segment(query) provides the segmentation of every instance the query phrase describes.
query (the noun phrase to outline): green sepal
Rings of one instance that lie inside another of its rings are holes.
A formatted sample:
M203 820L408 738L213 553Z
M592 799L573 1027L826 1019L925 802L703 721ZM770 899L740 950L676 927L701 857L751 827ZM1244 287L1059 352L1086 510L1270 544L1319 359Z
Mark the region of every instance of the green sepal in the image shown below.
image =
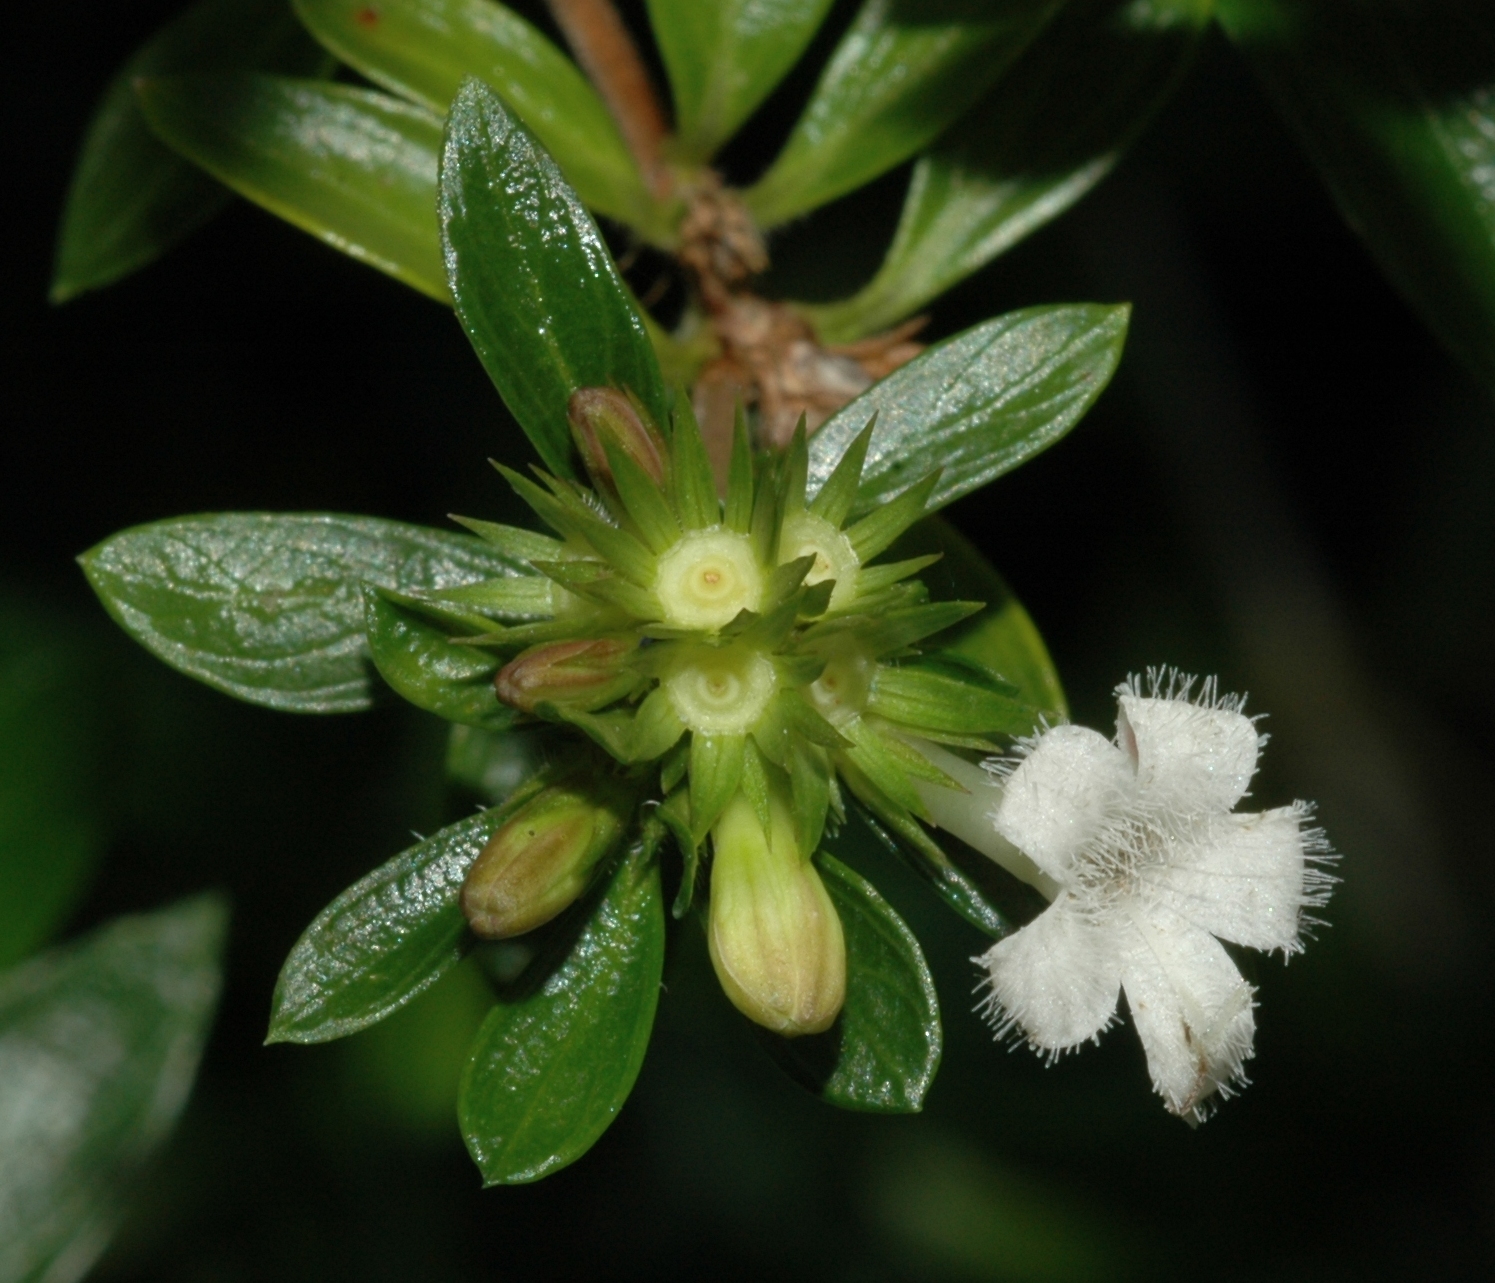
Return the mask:
M808 470L808 451L805 413L801 413L790 443L779 462L778 492L780 521L804 510L806 498L806 485Z
M686 731L665 691L656 687L634 711L620 710L598 714L588 713L541 704L536 710L541 716L568 722L584 731L617 760L626 763L649 762L661 757L673 747Z
M538 574L531 574L490 579L452 589L440 590L430 595L436 602L448 602L466 612L476 612L484 616L502 621L531 621L552 618L553 612L552 579Z
M694 839L691 832L689 795L687 789L677 789L668 795L658 808L658 816L668 826L682 857L681 880L671 909L672 917L678 921L687 914L694 900L700 865L701 846Z
M858 813L863 823L890 851L897 855L916 873L927 881L943 899L963 917L992 938L1000 939L1012 930L1011 923L989 900L977 884L957 866L913 816L877 788L868 777L843 758L838 764L841 776L863 809Z
M940 560L940 553L927 556L912 558L902 561L860 568L857 574L856 595L845 609L849 611L857 609L859 601L864 598L870 599L922 571Z
M840 634L850 633L866 652L879 659L893 655L928 637L941 633L982 610L983 602L940 601L887 610L874 615L862 614L868 603L859 603L859 613L831 618L807 630L806 641L814 642Z
M754 464L745 415L739 403L736 411L727 490L723 520L728 529L745 535L752 530L754 509Z
M583 540L620 572L642 588L652 586L656 565L654 555L634 536L608 523L584 502L567 482L537 469L537 474L549 489L543 488L514 470L494 461L494 466L516 492L542 520L564 536Z
M687 392L681 388L676 394L672 434L670 483L672 500L679 520L686 530L707 529L722 522L722 505L717 496L715 482L698 423Z
M619 611L631 621L657 619L663 612L655 596L637 584L612 573L611 569L598 562L575 559L558 562L535 562L535 568L564 587L568 591L601 606Z
M681 529L664 495L640 465L629 454L604 441L604 449L622 505L650 551L656 555L665 552L680 539Z
M789 744L789 769L796 836L800 851L808 852L816 851L824 834L830 805L832 769L824 748L794 736Z
M689 787L692 841L699 845L738 791L742 780L746 747L746 735L709 735L696 730L691 737L689 763Z
M664 910L657 850L666 826L651 816L602 888L579 904L547 940L547 948L500 999L475 1038L460 1088L458 1111L464 1140L487 1185L529 1183L564 1167L584 1154L613 1121L633 1087L647 1048L661 985L665 939Z
M815 860L841 922L847 950L847 985L845 1003L834 1027L822 1034L785 1040L762 1030L761 1042L786 1072L815 1095L844 1109L892 1114L920 1112L941 1060L943 1037L937 995L930 970L913 932L870 883L823 850Z
M518 715L498 700L492 683L500 662L480 649L453 644L451 632L414 607L411 600L370 587L365 593L366 634L376 668L393 690L411 703L448 720L496 731L511 728Z
M938 473L933 473L916 482L890 502L884 504L850 527L845 533L860 561L865 564L892 544L896 539L925 514L927 503L940 478Z
M519 786L504 804L444 828L394 857L340 894L316 917L290 951L276 983L267 1042L318 1043L344 1037L386 1018L425 990L461 960L470 938L460 904L460 891L469 868L505 819L542 789L549 776L541 772Z
M467 80L452 103L442 155L438 215L448 277L458 316L495 386L548 467L558 475L571 476L572 439L565 410L571 393L582 387L620 387L636 395L654 422L664 422L667 408L660 371L648 336L597 228L553 162L494 93L475 80Z
M792 732L801 736L811 743L829 749L840 749L849 747L851 742L816 710L797 690L779 690L774 701L785 722Z
M529 562L535 559L559 558L565 549L561 542L539 533L525 529L451 514L450 519L477 535L504 555L517 563Z
M874 412L877 416L852 515L869 513L908 488L912 480L942 470L928 507L933 511L982 486L1053 444L1074 426L1107 385L1119 361L1130 315L1127 305L1078 304L1037 307L1002 315L935 345L878 382L823 424L810 441L809 491L816 495Z
M760 565L773 565L777 563L778 542L781 524L777 488L772 482L769 457L763 456L762 474L757 478L748 533Z
M888 799L900 810L922 819L928 819L927 810L908 772L905 757L892 749L887 738L881 735L862 717L848 723L844 729L851 744L836 754L836 762L843 775L850 777L849 768L870 782L880 794Z
M444 114L469 74L486 82L547 149L585 204L657 238L663 233L658 213L609 111L589 81L569 58L536 28L506 7L483 0L382 0L376 9L361 0L295 0L296 14L327 48L373 82Z
M471 536L371 518L318 514L223 513L172 519L119 532L79 557L85 575L113 618L134 638L170 666L236 698L285 711L323 713L355 711L370 707L371 691L365 632L364 582L403 593L429 592L478 581L519 568L496 550Z
M797 591L815 562L815 555L811 554L774 567L763 587L760 609L764 614L783 604Z
M809 505L810 513L825 520L838 529L842 527L855 506L865 461L877 420L875 410L864 428L852 437L832 466ZM807 470L805 486L809 494L809 475ZM806 465L808 470L808 444Z
M1040 712L1018 699L1016 689L974 662L954 654L927 656L898 665L879 665L866 703L866 711L917 730L959 735L975 735L983 732L1016 735L1029 734L1038 723Z
M752 805L758 821L764 832L771 832L769 766L755 740L746 736L741 783L742 791ZM813 850L813 847L801 845L801 851Z
M134 91L138 80L165 75L250 68L308 75L326 72L331 63L288 14L282 0L199 0L152 36L115 74L96 105L70 182L60 227L50 301L59 304L85 291L105 286L149 264L221 211L229 203L229 192L160 140L143 117Z
M677 742L662 759L660 770L660 789L663 794L670 795L676 791L677 787L685 778L688 769L689 753L689 744Z

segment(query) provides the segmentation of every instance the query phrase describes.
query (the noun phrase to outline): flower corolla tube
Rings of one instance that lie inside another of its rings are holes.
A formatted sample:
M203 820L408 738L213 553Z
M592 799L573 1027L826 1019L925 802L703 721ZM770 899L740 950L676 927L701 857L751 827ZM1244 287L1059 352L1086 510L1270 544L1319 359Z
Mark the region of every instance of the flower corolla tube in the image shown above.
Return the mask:
M1122 991L1144 1047L1152 1082L1169 1110L1191 1122L1202 1121L1214 1100L1245 1084L1244 1063L1253 1053L1255 994L1220 941L1289 955L1300 950L1310 910L1325 903L1334 880L1324 867L1332 857L1321 830L1311 827L1312 808L1301 802L1259 813L1236 813L1255 771L1264 739L1236 696L1219 696L1210 680L1190 699L1195 682L1178 674L1154 672L1145 688L1135 678L1120 687L1116 739L1073 724L1054 726L1032 740L1016 761L993 765L1003 787L989 818L996 832L1035 865L1053 902L1042 914L976 959L986 972L984 1009L1000 1032L1017 1034L1051 1058L1098 1036L1114 1021Z

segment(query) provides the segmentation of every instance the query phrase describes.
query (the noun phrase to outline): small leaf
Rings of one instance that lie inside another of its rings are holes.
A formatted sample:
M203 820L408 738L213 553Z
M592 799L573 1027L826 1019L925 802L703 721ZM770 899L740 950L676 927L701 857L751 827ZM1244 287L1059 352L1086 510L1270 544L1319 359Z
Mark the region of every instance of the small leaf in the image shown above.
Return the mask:
M572 62L534 26L503 5L483 0L382 0L372 5L363 0L295 0L294 9L313 34L342 60L379 85L439 113L446 113L464 78L472 75L487 84L548 150L584 203L604 214L628 222L657 237L666 235L660 217L610 113L593 87Z
M200 0L158 32L130 58L109 83L90 122L68 192L61 226L50 299L58 304L86 290L103 287L153 261L221 210L230 194L158 139L141 114L133 91L137 79L178 73L254 68L306 75L326 71L330 62L295 21L282 0Z
M573 476L567 406L571 393L581 387L612 387L633 392L657 423L667 422L663 382L649 340L596 226L549 157L490 89L468 80L452 106L442 160L439 214L448 276L460 320L496 387L547 466L561 476Z
M1220 22L1258 72L1277 108L1301 140L1350 226L1363 238L1382 270L1432 330L1491 390L1495 390L1495 131L1495 19L1486 0L1449 0L1437 5L1348 3L1343 0L1220 0Z
M234 190L342 252L368 264L441 301L449 301L435 218L436 185L442 132L441 119L425 109L379 93L330 83L243 73L162 78L143 82L137 89L142 110L160 137Z
M897 232L877 275L850 300L805 309L823 342L849 342L895 325L1074 204L1106 176L1182 79L1213 10L1213 0L1158 0L1143 7L1132 0L1071 0L979 104L942 136L915 165Z
M569 1164L586 1152L613 1121L632 1088L647 1049L659 993L664 953L664 908L656 851L665 827L656 820L634 841L600 898L593 896L574 911L574 932L557 932L552 955L540 959L491 1013L476 1038L462 1084L458 1113L468 1148L488 1185L529 1183Z
M82 939L0 974L0 1223L0 1270L6 1280L76 1280L86 1273L105 1246L149 1160L165 1138L188 1097L218 996L226 911L218 898L202 896L148 915L117 918Z
M487 651L451 643L453 633L425 615L402 605L400 600L370 588L365 595L367 641L375 664L381 675L397 693L419 707L451 721L494 731L509 730L519 714L499 701L492 682L501 662Z
M235 697L284 711L328 713L364 710L371 702L362 594L363 582L406 593L448 588L506 573L527 573L477 538L376 519L318 514L226 513L181 518L123 530L79 558L91 585L117 623L158 658L183 672Z
M647 0L651 25L669 74L681 160L705 163L740 127L800 57L829 12L832 0L718 0L714 4L695 0Z
M1126 305L1081 304L1029 308L995 318L936 345L859 396L823 425L810 441L809 492L816 495L846 450L877 413L854 513L869 513L935 469L943 469L928 506L933 511L980 487L1053 444L1077 422L1108 383L1119 360L1130 312Z
M936 988L918 942L906 924L869 882L823 851L815 859L842 923L847 949L847 987L845 1004L833 1028L822 1034L785 1040L763 1032L762 1041L782 1067L806 1088L841 1108L880 1113L918 1113L939 1066L943 1040Z
M385 1018L431 985L461 959L468 936L459 896L468 869L506 817L543 787L544 777L537 774L514 792L506 803L447 827L394 857L339 895L308 927L287 956L276 985L267 1042L319 1043L347 1036Z
M927 0L867 0L835 50L787 143L767 173L745 194L750 209L765 228L787 221L862 185L910 157L971 106L1036 35L1059 7L1059 0L949 0L932 11Z
M1003 579L969 541L944 520L934 516L918 523L893 546L896 556L939 554L939 560L921 575L935 602L974 598L986 602L986 609L949 629L940 639L940 650L966 656L1011 684L1022 702L1055 722L1067 719L1068 710L1062 684L1042 638L1029 615Z

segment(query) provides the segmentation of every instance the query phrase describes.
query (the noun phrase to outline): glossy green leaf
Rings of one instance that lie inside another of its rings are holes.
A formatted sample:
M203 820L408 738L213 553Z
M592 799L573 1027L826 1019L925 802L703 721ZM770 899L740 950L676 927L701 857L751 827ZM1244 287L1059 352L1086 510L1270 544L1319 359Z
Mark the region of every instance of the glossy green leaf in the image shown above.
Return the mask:
M1275 103L1309 153L1350 225L1360 234L1385 273L1447 347L1491 388L1495 390L1495 13L1486 0L1451 0L1422 4L1389 0L1220 0L1220 21L1259 73Z
M915 166L897 232L877 275L850 300L806 309L824 342L849 342L899 322L1075 203L1108 173L1181 80L1212 12L1213 0L1161 0L1141 6L1132 0L1072 0L977 106L953 126Z
M110 753L103 710L103 674L69 619L27 609L8 599L0 599L0 966L8 965L42 944L60 926L85 889L107 839L101 795L101 768Z
M816 495L845 451L876 414L854 513L869 513L936 469L943 470L929 501L931 511L975 490L1053 444L1079 420L1108 383L1119 361L1130 315L1127 305L1077 304L1029 308L995 318L933 346L855 399L824 424L810 440L809 495Z
M504 400L551 471L570 477L572 444L565 408L576 388L606 386L632 390L659 424L667 421L667 406L658 365L645 331L596 226L551 160L491 90L469 79L451 107L441 169L439 215L450 283L460 321Z
M631 224L658 238L668 233L606 105L573 62L537 29L507 7L484 0L335 0L295 0L296 13L324 45L375 83L440 113L446 112L467 75L486 82L547 149L586 205Z
M267 1042L317 1043L344 1037L386 1018L432 984L460 960L469 935L458 897L468 869L509 814L542 787L538 775L516 790L505 804L449 826L394 857L339 895L308 927L287 956L276 985Z
M545 952L491 1013L475 1041L460 1093L459 1117L468 1148L488 1185L533 1182L567 1165L586 1152L613 1121L632 1088L647 1048L660 989L664 952L664 907L656 851L665 826L655 819L632 844L599 898L595 895L574 909L573 930L558 932Z
M510 729L519 714L499 701L492 682L501 662L495 654L475 647L452 645L453 635L472 635L465 629L455 634L424 613L409 608L374 589L366 590L366 625L369 650L382 678L403 698L447 720L493 731Z
M226 911L220 899L203 896L152 914L115 919L82 939L0 974L0 1227L0 1279L72 1283L86 1273L105 1246L148 1160L164 1140L187 1099L218 996Z
M930 517L917 524L893 546L892 556L940 555L940 560L920 574L934 601L979 600L987 603L984 610L948 630L940 639L940 653L951 652L972 659L1014 686L1021 702L1056 722L1069 716L1062 685L1041 636L1021 602L998 573L965 537L940 517Z
M79 558L86 576L115 621L158 658L187 674L238 698L285 711L328 713L361 710L372 703L361 586L365 583L406 593L443 589L505 573L529 573L477 538L372 518L317 514L226 513L186 517L136 527L112 536Z
M791 1076L825 1100L842 1108L881 1113L918 1113L938 1068L943 1042L936 988L919 944L910 929L870 883L824 851L815 860L841 920L847 948L847 989L844 1007L833 1028L822 1034L786 1040L763 1032L762 1042Z
M435 202L442 121L427 110L380 93L324 82L240 73L155 79L141 83L137 90L142 110L160 138L234 190L337 249L441 301L448 298L436 229Z
M61 226L50 299L59 303L86 290L102 287L150 263L218 212L227 203L230 193L158 140L140 113L133 87L139 78L202 71L253 68L309 75L326 70L329 60L296 23L284 0L199 0L134 54L109 83L89 125L68 192Z
M747 204L762 225L772 226L802 214L864 184L913 155L967 110L1031 41L1058 8L1059 0L867 0L833 53L806 108L773 166L746 194Z
M647 0L653 31L669 75L680 159L703 163L733 135L800 57L829 12L831 0L675 0Z

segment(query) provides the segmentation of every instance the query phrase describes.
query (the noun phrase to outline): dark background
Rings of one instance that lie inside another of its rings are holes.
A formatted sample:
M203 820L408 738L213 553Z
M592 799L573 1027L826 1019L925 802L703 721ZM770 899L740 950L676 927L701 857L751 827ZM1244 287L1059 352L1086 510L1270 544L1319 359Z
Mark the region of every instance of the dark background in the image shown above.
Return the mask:
M1255 1084L1196 1132L1163 1112L1129 1027L1053 1067L995 1044L969 1007L979 940L876 852L861 861L926 942L946 1010L946 1062L920 1119L838 1115L781 1078L715 987L696 926L675 929L656 1035L633 1099L590 1156L539 1186L482 1192L456 1132L453 1104L461 1048L484 1010L480 981L463 970L381 1028L328 1048L261 1047L273 977L300 929L338 890L446 817L441 725L395 703L359 717L300 719L238 705L157 666L106 623L71 558L123 525L226 508L348 510L440 525L448 512L514 517L485 458L528 455L450 313L241 202L154 268L57 310L45 304L54 229L77 141L106 76L175 6L61 1L14 11L8 98L0 593L94 663L112 846L69 930L212 886L229 891L235 911L226 996L192 1105L98 1275L109 1280L712 1278L1289 1279L1488 1278L1495 1216L1495 1145L1489 1096L1492 712L1495 415L1486 396L1430 339L1375 270L1231 48L1212 33L1187 83L1119 172L1071 214L1031 238L934 307L932 336L1021 305L1086 299L1134 301L1135 325L1118 378L1072 437L952 511L1021 595L1050 643L1080 722L1109 726L1114 683L1151 663L1212 673L1270 715L1273 740L1254 794L1262 808L1310 796L1344 859L1328 927L1292 965L1252 956L1247 974L1261 987ZM823 295L871 273L901 197L901 171L776 241L777 279ZM759 124L768 141L791 120L793 85ZM743 180L756 159L750 145L731 155Z

